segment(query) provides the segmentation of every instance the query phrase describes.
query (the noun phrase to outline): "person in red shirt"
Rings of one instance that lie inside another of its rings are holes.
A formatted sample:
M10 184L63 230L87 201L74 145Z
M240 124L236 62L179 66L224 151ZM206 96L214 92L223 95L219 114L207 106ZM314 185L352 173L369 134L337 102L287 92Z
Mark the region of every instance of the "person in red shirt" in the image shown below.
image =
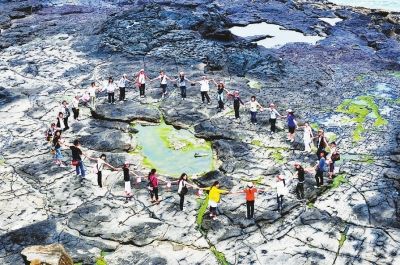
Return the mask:
M258 192L263 191L255 188L252 182L249 182L247 186L241 193L245 193L246 198L247 214L247 219L253 219L254 217L254 210L255 194Z

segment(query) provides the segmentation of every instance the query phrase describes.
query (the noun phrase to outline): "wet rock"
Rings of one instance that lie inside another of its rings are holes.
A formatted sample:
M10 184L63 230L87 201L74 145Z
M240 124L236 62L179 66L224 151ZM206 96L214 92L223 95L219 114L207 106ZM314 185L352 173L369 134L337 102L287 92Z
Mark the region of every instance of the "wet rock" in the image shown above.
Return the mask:
M135 101L127 101L122 104L113 105L111 104L104 104L97 106L96 110L92 111L93 118L101 119L117 121L130 122L135 120L139 120L153 122L159 122L161 118L160 114L157 109L147 106L145 106Z
M197 183L203 187L210 187L215 181L219 181L221 187L225 189L231 189L234 185L234 183L232 177L229 177L223 174L222 172L218 171L212 171L205 174L196 180Z
M6 29L10 27L11 25L11 19L8 15L2 14L0 14L0 29Z
M91 134L87 135L84 135L79 138L81 143L84 147L100 151L110 152L121 151L129 151L135 149L136 145L135 141L133 139L129 134L121 132L122 131L100 128L96 129L94 128L86 132Z
M12 19L20 19L26 17L26 13L19 11L14 11L10 13L9 16Z

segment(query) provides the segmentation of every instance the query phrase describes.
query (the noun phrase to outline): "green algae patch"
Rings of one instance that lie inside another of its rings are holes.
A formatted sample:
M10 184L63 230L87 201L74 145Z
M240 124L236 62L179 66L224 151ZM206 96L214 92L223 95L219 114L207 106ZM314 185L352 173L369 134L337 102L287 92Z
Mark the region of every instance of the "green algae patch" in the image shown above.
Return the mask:
M327 139L329 143L337 140L337 135L335 133L331 132L327 132L326 131L325 136Z
M226 259L225 255L221 252L218 251L215 247L216 246L212 246L210 249L212 253L213 253L216 258L219 265L229 265L229 264Z
M311 209L315 208L315 206L313 202L308 202L307 204L307 208Z
M338 176L334 177L332 183L330 185L330 189L335 189L342 185L342 184L347 183L348 183L347 178L346 180L345 175L336 175Z
M354 99L346 99L337 107L336 111L342 113L350 115L352 118L348 121L355 123L355 127L353 131L353 142L357 142L364 139L363 135L365 131L365 125L368 119L374 119L373 127L379 127L387 125L388 123L380 114L378 106L372 96L360 96Z
M256 146L261 147L263 146L262 142L259 140L253 140L252 139L251 144Z
M360 82L364 81L368 75L366 74L361 74L355 77L355 81Z
M262 87L261 83L257 81L253 80L249 80L248 85L250 88L260 90Z
M254 179L242 178L241 177L241 181L248 182L250 182L257 185L262 184L262 183L264 179L264 177L262 176L260 176Z
M392 73L392 77L393 76L397 78L400 78L400 71L396 71Z
M344 244L347 239L347 235L345 233L341 233L339 241L339 248L341 248Z
M200 199L200 207L197 214L196 221L197 224L200 229L201 229L204 216L205 212L207 211L208 203L208 194L204 199Z
M211 143L195 137L190 131L182 129L178 130L171 126L162 122L158 125L147 126L139 124L134 128L139 131L134 135L137 137L138 147L130 153L135 154L139 154L143 157L142 162L143 166L150 168L156 168L159 173L175 177L179 176L184 172L190 175L198 175L210 171L214 168L214 159L212 151Z
M273 151L270 155L271 158L278 164L283 164L287 162L287 159L283 156L282 152L283 151L278 149L278 150Z

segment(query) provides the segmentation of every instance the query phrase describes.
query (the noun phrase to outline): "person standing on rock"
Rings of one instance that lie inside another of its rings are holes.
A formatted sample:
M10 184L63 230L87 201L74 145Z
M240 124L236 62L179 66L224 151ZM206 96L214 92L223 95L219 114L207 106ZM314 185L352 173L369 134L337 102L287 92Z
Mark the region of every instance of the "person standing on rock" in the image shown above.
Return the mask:
M235 118L238 119L240 118L239 109L240 111L240 104L243 105L244 105L244 104L239 95L239 91L234 91L233 96L233 105L235 114Z
M60 111L61 112L63 113L64 125L65 126L63 130L65 131L69 129L68 123L68 119L70 115L70 112L67 101L63 99Z
M65 131L64 116L63 112L59 112L57 118L57 120L56 125L59 130L64 131Z
M100 89L98 85L97 87L95 82L92 82L89 88L88 87L88 91L90 98L90 106L94 111L96 107L96 92Z
M251 118L250 119L251 123L255 125L257 124L257 112L259 108L262 112L264 109L259 103L256 99L256 97L255 96L251 96L251 98L250 102L248 102L250 109Z
M187 96L187 90L186 81L189 82L193 83L193 82L189 80L189 79L185 77L185 73L184 72L180 72L179 75L180 76L176 79L181 92L181 96L182 100L185 100Z
M108 96L108 103L111 104L115 104L115 95L116 85L115 85L112 77L109 77L108 82L106 88L106 89Z
M131 187L131 181L129 171L130 173L129 169L130 163L127 161L126 160L122 168L124 180L124 193L126 197L126 200L131 200L131 199L133 195Z
M46 138L47 142L51 143L52 140L55 135L55 132L60 130L60 129L56 127L56 123L52 123L50 128L46 131Z
M305 152L311 153L311 149L313 136L312 128L310 127L309 123L306 122L303 127L304 128L303 141L304 139Z
M92 158L87 156L88 159L96 161L96 166L95 171L97 175L97 179L98 185L101 189L103 187L102 184L102 172L104 168L104 166L108 166L110 168L114 170L118 170L117 169L106 162L106 156L105 154L101 154L99 158Z
M220 112L224 110L225 109L224 104L224 92L228 93L228 92L225 88L225 86L223 82L219 82L217 85L217 92L218 108L218 112Z
M199 83L200 85L201 98L203 103L205 103L205 100L207 100L207 104L210 104L210 98L208 94L208 93L210 90L210 84L209 84L211 81L216 82L212 79L208 79L207 76L203 76L201 81L195 81L195 83Z
M79 114L79 104L80 98L77 94L72 100L72 106L73 116L74 120L78 120Z
M260 191L261 191L254 187L253 183L251 182L249 182L247 186L242 192L243 193L245 193L246 200L247 214L247 219L253 219L254 217L254 211L255 197L257 192Z
M81 182L85 177L85 170L82 158L81 156L84 155L80 148L81 147L80 144L79 140L76 139L70 147L70 148L72 152L72 165L75 166L76 170L76 175L79 177L81 177Z
M53 142L54 150L55 148L54 162L61 167L65 167L64 163L62 161L63 155L62 157L61 149L62 141L61 137L61 133L60 131L56 131L54 135Z
M333 178L335 169L335 162L339 160L340 160L340 154L337 148L336 141L335 143L334 141L330 143L330 152L327 157L327 161L329 162L329 167L328 178L331 179Z
M316 173L315 175L316 185L315 187L318 188L323 185L323 178L324 172L326 172L327 163L326 162L325 155L326 155L325 151L320 151L322 152L318 155L320 158L318 162L315 167Z
M158 79L160 80L160 87L162 90L162 98L164 98L166 96L167 92L167 80L173 81L173 79L172 79L165 74L164 71L160 71L160 75L157 77L149 81L152 82Z
M151 169L151 170L148 175L148 182L149 180L148 187L150 192L151 202L159 204L159 197L158 193L159 191L158 187L159 182L158 178L156 174L156 169Z
M295 178L297 178L296 194L298 199L300 200L304 200L304 190L305 174L305 170L301 165L299 162L295 162L294 165L296 172Z
M283 116L279 114L279 113L276 109L276 107L274 103L270 103L269 107L268 109L270 113L270 117L269 120L271 133L275 133L276 131L276 122L278 115L279 117L283 117Z
M318 159L320 159L320 155L323 151L324 153L327 146L328 146L328 142L325 136L324 135L324 130L319 128L318 133L316 137L313 137L317 139L317 153Z
M282 214L283 206L283 197L287 195L288 194L288 190L286 186L285 177L284 175L278 175L276 179L276 183L275 185L277 193L277 198L278 210L280 214Z
M146 79L150 81L149 77L145 73L144 69L142 69L136 74L135 81L136 83L139 88L140 97L143 98L145 97L145 87Z
M297 123L295 119L294 112L290 109L288 109L287 112L288 113L287 115L288 133L288 140L290 140L290 142L294 142L295 138L295 131L297 127Z
M208 203L210 208L210 217L214 220L218 219L217 218L217 208L220 201L221 195L222 194L230 193L226 190L224 190L220 189L220 186L219 181L215 181L211 187L207 188L202 188L202 190L209 190L209 199Z
M180 204L179 204L181 212L183 210L184 200L185 195L188 193L188 186L193 187L195 186L189 184L187 181L188 176L187 175L186 173L182 173L178 182L178 194L180 197Z
M119 101L125 101L126 99L126 88L127 82L131 82L127 77L127 76L128 75L124 74L123 75L118 82L119 92Z

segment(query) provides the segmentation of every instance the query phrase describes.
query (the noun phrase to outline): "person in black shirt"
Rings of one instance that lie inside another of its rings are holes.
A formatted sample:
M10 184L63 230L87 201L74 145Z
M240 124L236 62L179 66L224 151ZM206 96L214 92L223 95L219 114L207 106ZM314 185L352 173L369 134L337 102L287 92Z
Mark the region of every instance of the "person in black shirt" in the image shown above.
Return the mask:
M54 135L53 142L54 150L55 148L54 162L61 167L65 167L64 163L62 161L63 155L62 157L61 148L62 141L61 137L61 133L60 131L56 131Z
M220 112L225 109L224 106L224 92L228 92L227 91L225 88L224 83L220 82L217 85L217 91L218 107L218 111Z
M124 192L128 201L128 199L130 200L133 194L132 193L131 186L131 182L129 172L130 172L129 168L130 164L127 160L122 167L124 180L125 186L125 190Z
M76 173L78 177L79 176L83 179L85 176L85 171L83 162L81 156L84 155L80 148L80 144L79 140L74 140L73 144L70 148L72 152L72 165L75 165L76 169Z
M236 90L233 94L233 105L235 113L235 117L237 120L240 116L239 113L240 104L244 105L244 104L239 95L239 92L237 91Z
M315 137L313 138L317 138L317 145L316 143L317 149L317 154L319 160L321 157L321 153L324 152L325 152L325 148L328 146L328 142L324 134L324 130L323 129L319 129L318 131L318 135Z
M305 175L305 171L304 169L299 162L295 162L294 164L295 170L296 168L296 173L298 181L296 188L296 193L299 200L303 200L304 198L304 187Z

